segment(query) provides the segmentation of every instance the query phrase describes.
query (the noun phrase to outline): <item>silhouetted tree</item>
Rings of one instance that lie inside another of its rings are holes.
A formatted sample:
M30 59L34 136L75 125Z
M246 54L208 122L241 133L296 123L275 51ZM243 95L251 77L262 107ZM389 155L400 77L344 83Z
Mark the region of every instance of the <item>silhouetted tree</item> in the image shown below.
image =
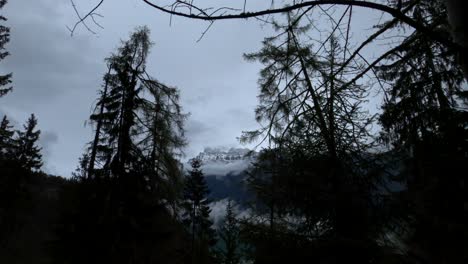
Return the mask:
M140 155L141 159L147 164L147 170L148 180L147 185L151 192L158 197L157 199L161 201L166 201L173 211L177 211L177 207L182 189L182 168L178 159L182 154L180 150L186 145L183 126L187 115L183 113L179 101L179 92L177 88L168 86L145 74L145 77L140 79L144 86L149 98L142 98L142 115L140 121L137 125L141 131L147 131L141 141L139 141L138 146L141 150Z
M12 130L13 126L9 124L11 123L10 122L7 118L7 116L4 116L1 122L0 127L0 159L4 159L11 158L13 150L13 140L14 130Z
M27 122L24 126L24 131L17 131L17 136L14 141L15 141L15 157L21 165L28 170L39 170L42 165L42 156L40 152L41 148L37 146L37 145L41 131L40 130L36 130L37 120L34 114L31 115Z
M185 117L178 102L179 98L178 90L160 83L146 72L146 59L151 45L148 28L143 27L134 32L129 41L124 42L119 52L106 59L109 71L104 77L104 87L93 114L90 118L92 122L96 124L95 137L91 145L88 178L100 173L108 177L125 179L126 171L138 170L140 175L131 176L145 188L150 189L155 195L159 195L161 202L164 198L169 202L177 196L171 188L180 183L180 164L176 159L180 153L181 147L185 145L183 123Z
M467 200L464 196L466 189L462 183L466 177L460 171L466 171L468 148L467 142L468 136L468 115L466 103L461 100L467 92L463 92L464 75L457 62L457 54L446 46L429 41L428 37L420 32L413 32L409 38L413 41L391 56L391 60L379 68L380 77L390 84L387 92L388 96L384 103L380 122L384 130L380 138L402 157L406 157L406 171L402 180L407 184L406 197L401 203L409 205L407 213L411 219L409 227L414 229L414 235L406 238L406 243L418 246L408 246L412 256L421 259L461 264L467 255L462 253L467 244L457 241L466 241L467 230L463 223L468 219L460 206ZM420 23L436 25L440 28L449 28L445 7L440 1L423 1L413 12L414 19ZM439 247L439 241L446 241L445 246ZM401 219L401 222L407 223L406 219Z
M25 228L32 226L31 220L34 213L35 204L33 198L39 188L37 177L42 163L40 149L37 144L41 130L36 130L37 120L33 113L25 125L23 131L13 131L8 119L4 117L0 125L0 257L0 261L15 262L22 258L17 256L18 252L20 254L27 253L20 251L25 248L23 245Z
M0 24L0 61L4 59L5 57L9 55L9 54L5 49L5 45L9 42L10 38L10 29L2 24L1 26ZM0 97L4 96L6 94L12 90L12 88L10 87L4 87L7 86L11 83L11 78L12 74L10 73L5 75L0 75ZM7 0L0 0L0 10L2 10L7 3ZM0 21L5 21L7 20L4 16L0 15Z
M184 205L185 211L183 221L187 227L191 235L191 246L190 248L192 263L211 263L211 248L216 243L215 234L215 230L212 228L213 222L209 219L211 210L209 207L209 200L207 196L209 192L203 173L201 169L202 162L199 158L190 159L191 169L187 178L186 176L184 191Z
M342 260L366 261L376 257L379 251L369 250L378 244L370 239L377 228L371 220L372 197L376 192L378 179L368 174L367 169L372 160L367 152L372 146L370 127L374 119L362 108L369 88L350 81L363 65L345 63L347 54L333 34L316 50L306 35L311 25L301 25L299 18L290 14L287 25L277 23L273 26L280 32L276 36L265 39L263 48L259 52L245 55L247 59L258 61L265 65L260 74L260 103L256 110L256 118L262 125L262 129L244 133L242 140L247 141L261 137L270 142L273 148L262 151L249 179L250 184L260 202L256 209L258 215L247 229L257 251L255 258L259 263L281 263L287 260L289 247L284 241L291 238L296 242L295 255L308 256L314 251L322 261L331 257L324 252L342 251L335 257L338 262ZM265 218L270 226L261 226ZM266 233L255 232L255 229L263 229ZM276 255L268 254L274 251Z
M95 114L91 115L90 119L97 122L97 137L95 137L92 147L92 155L97 157L96 161L102 163L101 167L107 171L108 177L125 178L127 168L130 169L138 154L136 148L135 143L133 139L138 132L135 125L139 110L141 106L138 95L141 91L141 87L139 87L139 77L145 72L146 60L151 44L149 38L149 30L145 27L139 29L131 35L130 40L123 42L117 53L106 59L108 63L109 71L104 77L105 83L103 93L98 101ZM94 159L90 166L95 168Z
M158 82L146 72L146 61L151 45L148 27L141 27L132 33L129 40L123 42L116 52L106 59L108 70L104 77L103 89L94 111L90 118L95 128L95 134L89 150L82 158L77 173L77 186L70 200L78 206L76 211L69 212L65 209L62 214L65 222L71 222L72 229L62 228L60 233L66 247L59 246L57 251L63 261L82 262L101 262L109 258L115 263L145 263L157 261L178 262L184 257L182 253L179 260L171 254L184 247L183 243L173 244L184 235L182 226L176 222L176 206L182 184L181 166L177 158L184 143L183 134L183 124L184 116L179 105L177 89L168 87ZM82 249L79 255L69 250L77 245ZM172 241L162 246L163 240ZM94 238L91 242L88 237Z
M322 55L324 59L320 59L306 41L299 38L300 34L306 32L309 26L301 27L295 17L289 17L287 26L275 26L282 32L274 37L265 39L263 49L257 53L245 55L247 59L260 61L267 66L261 71L260 86L260 104L256 110L257 121L265 123L262 130L245 133L243 138L247 140L264 135L267 138L282 151L298 151L312 158L318 158L328 160L330 169L327 173L332 187L337 199L335 209L339 215L340 201L345 202L348 198L340 197L343 193L347 181L351 180L353 172L350 165L358 161L359 156L368 148L370 135L367 129L372 120L362 108L367 88L347 82L346 77L350 76L359 65L343 69L337 74L338 69L342 66L342 59L338 57L343 51L340 47L336 38L331 36ZM349 219L343 215L336 217L349 223ZM335 227L335 231L341 232L339 227ZM343 232L349 228L343 226Z
M240 263L240 251L241 247L240 240L240 231L239 224L234 211L234 207L233 202L229 199L226 209L226 213L224 218L219 228L218 233L219 238L222 242L221 249L219 250L221 257L221 263L226 264L236 264Z

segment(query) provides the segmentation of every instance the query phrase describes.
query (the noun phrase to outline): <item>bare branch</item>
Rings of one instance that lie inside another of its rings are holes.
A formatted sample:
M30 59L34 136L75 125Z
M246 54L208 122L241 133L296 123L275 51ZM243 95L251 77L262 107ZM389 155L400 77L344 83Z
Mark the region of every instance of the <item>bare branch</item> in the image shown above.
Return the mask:
M94 16L98 16L101 17L103 16L94 12L103 4L104 0L102 0L90 11L84 16L82 18L76 7L76 5L73 0L70 0L73 8L79 20L79 21L76 22L72 28L67 27L70 32L72 37L78 25L83 24L87 30L93 34L97 34L95 32L89 28L85 21L90 16L92 20L98 27L103 28L94 18Z
M154 3L148 0L142 0L148 5L160 11L173 15L194 19L212 21L216 20L237 19L244 19L274 14L283 13L307 7L312 7L322 5L339 5L354 6L376 10L384 12L392 16L402 22L425 34L435 40L458 50L461 50L460 46L435 31L428 28L424 25L405 15L402 11L397 8L394 8L387 5L366 1L350 0L346 1L340 0L323 0L307 1L285 6L278 8L271 8L253 12L246 12L218 15L213 13L209 15L203 14L197 14L180 12L175 9L169 9L163 6ZM415 0L414 3L419 2L419 0Z

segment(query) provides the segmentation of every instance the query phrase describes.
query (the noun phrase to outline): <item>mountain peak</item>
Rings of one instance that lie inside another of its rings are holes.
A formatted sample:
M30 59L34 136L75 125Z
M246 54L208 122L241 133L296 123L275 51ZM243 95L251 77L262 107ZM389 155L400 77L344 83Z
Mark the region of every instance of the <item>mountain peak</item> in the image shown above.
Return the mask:
M230 148L218 147L216 148L206 147L203 152L202 152L196 157L205 162L209 161L232 162L240 160L251 160L256 154L250 150L246 148ZM254 155L248 155L252 153Z

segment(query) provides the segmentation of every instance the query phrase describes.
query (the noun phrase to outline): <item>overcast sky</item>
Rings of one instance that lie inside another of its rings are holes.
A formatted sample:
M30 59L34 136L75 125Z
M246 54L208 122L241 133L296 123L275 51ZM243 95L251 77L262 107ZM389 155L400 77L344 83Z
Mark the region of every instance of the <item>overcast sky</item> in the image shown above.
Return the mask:
M258 50L264 37L269 36L272 30L251 19L216 22L200 42L196 42L206 27L207 23L180 18L174 18L170 27L168 17L136 0L105 1L99 12L105 17L98 19L104 29L93 26L97 34L92 34L80 26L72 38L66 27L74 24L76 18L70 0L10 0L2 12L8 19L7 25L11 27L11 40L7 48L11 55L0 64L0 72L13 72L13 92L0 100L0 115L6 114L17 124L21 124L34 112L39 120L39 127L42 131L41 141L45 162L45 171L67 177L74 170L87 142L91 140L91 127L84 125L89 115L106 69L104 59L119 46L119 39L125 39L136 26L147 25L151 30L151 36L155 44L148 59L148 72L165 84L178 87L181 93L181 103L185 111L191 114L186 124L187 136L189 144L185 151L188 157L192 157L208 146L238 146L237 137L245 130L254 130L257 126L254 120L254 109L257 103L257 82L260 65L244 61L241 54ZM83 13L98 1L75 1Z

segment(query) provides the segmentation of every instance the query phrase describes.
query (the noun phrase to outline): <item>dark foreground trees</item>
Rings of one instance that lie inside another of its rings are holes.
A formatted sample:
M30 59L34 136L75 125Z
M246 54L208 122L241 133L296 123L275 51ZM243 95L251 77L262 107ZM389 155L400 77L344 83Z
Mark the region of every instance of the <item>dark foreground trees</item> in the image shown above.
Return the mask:
M230 209L219 236L226 246L220 261L234 264L241 258L258 263L467 263L467 227L466 172L467 166L467 130L466 93L457 49L453 47L445 8L440 1L416 1L389 1L390 13L395 11L395 17L380 25L362 45L366 45L388 30L408 29L402 21L412 27L398 44L373 61L359 60L362 44L351 53L347 29L340 32L342 21L331 20L327 38L314 45L307 36L314 24L306 19L311 7L327 3L364 5L370 1L345 1L296 2L300 7L285 7L296 12L287 14L286 19L273 22L279 34L265 40L261 50L246 57L264 64L260 79L260 102L255 115L264 125L262 129L245 134L245 141L263 135L271 146L261 152L248 180L256 195L249 218L241 222L241 230L237 233L237 222ZM47 249L54 253L44 262L76 263L213 263L209 247L213 244L206 185L199 161L193 160L190 175L184 182L177 157L184 142L182 125L184 118L179 105L177 89L162 84L147 74L145 64L151 44L147 28L139 28L106 61L108 67L94 112L90 117L95 133L89 149L82 158L75 178L67 182L53 181L52 187L61 185L58 192L48 191L41 197L33 187L34 176L40 176L41 159L35 117L31 117L23 131L15 132L5 116L0 125L0 239L1 261L7 263L25 263L39 260L19 249L29 234L47 236ZM377 124L362 108L373 83L356 82L369 72L379 79L384 99L378 120L382 130L376 142L369 124ZM54 223L48 232L38 232L31 214L38 217L38 226L43 227L45 222ZM236 256L237 235L241 240L244 256ZM192 6L202 19L225 19L211 17ZM184 205L186 226L177 220ZM341 16L351 21L352 10L350 6ZM178 5L187 7L193 3L177 1ZM60 210L50 210L48 205L58 206ZM41 212L54 217L40 218ZM243 13L236 17L256 16ZM184 198L180 197L185 182Z
M298 263L306 263L312 259L319 263L365 262L416 263L429 263L433 260L451 263L463 263L467 256L462 249L466 244L466 229L461 223L467 219L466 209L461 205L466 203L464 182L466 178L461 172L466 170L466 107L464 103L463 76L452 50L436 42L430 42L425 34L415 31L395 50L387 55L385 62L378 67L369 66L375 71L384 90L383 110L379 118L383 131L375 142L369 125L376 123L360 108L372 87L358 86L355 79L366 66L356 63L340 43L346 48L347 34L330 34L327 42L313 46L307 37L312 21L305 22L298 16L288 15L286 26L274 23L279 35L266 39L260 52L247 55L248 59L258 60L266 66L260 73L260 103L256 110L257 120L262 123L261 130L244 133L244 140L262 136L270 142L271 149L263 150L251 172L249 182L256 195L255 216L243 226L244 239L254 248L249 256L257 263L284 263L293 255L298 258ZM443 5L439 2L422 1L411 12L412 18L422 24L434 23L444 28L448 26ZM391 28L402 26L390 23ZM440 246L440 241L446 241L445 246ZM306 38L299 38L303 32Z
M323 46L324 52L317 54L301 33L308 31L308 26L302 26L298 18L291 15L285 26L276 25L279 32L277 36L264 40L264 46L260 52L246 55L247 59L256 59L266 66L261 72L260 87L260 104L256 110L257 120L264 123L263 130L249 132L244 135L246 140L256 136L263 136L271 142L273 149L264 151L251 175L250 182L263 205L259 208L260 218L267 217L268 221L265 237L254 239L264 251L255 257L259 263L286 261L288 251L282 251L284 241L291 239L304 242L302 254L308 253L351 247L356 255L365 259L372 244L368 239L368 232L372 228L367 221L368 200L375 180L367 176L364 167L368 165L365 155L368 148L370 136L368 127L372 120L362 108L366 93L366 87L347 83L361 65L355 65L342 68L344 64L343 51L338 38L333 35ZM254 237L256 228L263 228L258 219L252 223L256 227L251 231ZM319 241L325 241L313 249L308 241ZM349 255L344 254L336 257L338 262L341 258L354 259ZM267 251L278 252L281 256L269 255ZM365 261L356 257L355 261ZM295 221L296 225L290 225Z
M468 115L466 101L466 85L462 70L457 63L457 56L451 49L428 40L427 36L415 31L411 36L412 42L390 57L389 61L378 68L381 79L391 84L387 91L388 97L384 102L380 120L383 130L381 138L402 156L407 155L406 183L407 187L405 201L409 206L408 213L413 220L406 224L415 230L408 238L410 250L421 259L455 263L461 262L468 257L461 249L467 246L466 242L458 242L466 239L467 230L462 223L467 220L467 211L460 206L466 203L465 188L466 175L462 172L467 170L467 134ZM414 17L421 23L437 23L442 27L449 27L444 6L438 0L425 3L415 10ZM437 246L440 241L445 241L444 246Z
M146 72L146 61L151 45L149 31L145 26L132 33L129 40L123 42L120 48L107 59L108 71L104 78L104 84L94 112L90 118L95 127L95 136L90 145L89 153L81 160L80 176L65 194L70 196L63 206L62 238L56 251L63 261L74 263L88 262L93 263L111 262L116 263L180 263L184 257L185 243L182 239L184 234L181 225L176 221L177 209L176 205L181 181L181 165L176 159L181 147L184 143L182 126L184 117L178 104L178 90L158 82ZM76 208L70 211L67 207Z
M26 261L27 257L24 253L31 253L32 246L26 242L34 239L25 234L30 227L34 225L35 217L34 213L38 207L38 200L39 188L36 183L41 174L39 171L42 164L42 159L38 145L40 130L36 130L37 120L34 115L31 115L22 130L15 130L6 116L3 117L0 126L0 262L9 262Z

